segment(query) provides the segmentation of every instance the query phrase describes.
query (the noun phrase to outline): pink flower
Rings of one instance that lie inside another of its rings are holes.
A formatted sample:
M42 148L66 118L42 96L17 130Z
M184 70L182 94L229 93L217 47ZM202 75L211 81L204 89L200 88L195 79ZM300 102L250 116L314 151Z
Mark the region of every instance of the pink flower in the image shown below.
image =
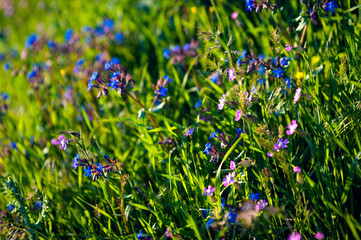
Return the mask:
M236 113L235 121L239 121L241 117L242 111L240 110L239 109Z
M274 154L270 152L269 153L268 151L267 156L272 157L274 156Z
M235 181L233 178L235 177L235 172L231 172L233 173L229 173L229 174L225 176L227 177L223 179L223 185L226 187L229 185L233 184Z
M215 190L215 188L210 185L209 184L208 189L206 188L204 188L205 193L202 194L205 196L210 195L208 196L213 196L213 194Z
M233 12L231 15L231 19L235 20L236 18L237 20L238 14L239 16L238 12Z
M299 88L301 87L297 88L294 98L294 103L296 103L299 99L301 95L301 88Z
M58 139L58 141L56 145L61 145L58 147L62 150L66 150L66 149L68 143L68 139L67 139L62 135L60 135ZM53 144L53 141L52 142Z
M299 232L295 232L290 235L289 236L287 239L288 240L301 240L302 238L301 234Z
M223 94L221 98L219 100L220 104L218 104L218 109L221 110L223 109L225 101L225 94Z
M167 228L166 232L165 233L165 234L167 238L171 238L172 237L170 228Z
M236 77L235 70L235 68L232 68L231 70L231 67L228 71L229 81L233 81Z
M268 204L269 203L262 199L258 201L255 206L255 210L258 211L259 211L265 208Z
M297 166L296 165L293 169L294 172L297 173L301 173L301 168L300 168Z
M232 160L230 163L230 168L231 170L235 170L236 168L235 162Z
M285 45L285 50L288 52L292 50L292 46L288 44Z
M287 127L288 130L286 130L286 134L289 135L293 135L298 126L298 125L296 121L297 120L292 120L291 122Z
M314 239L323 239L324 238L324 234L321 232L317 232L314 237L316 238Z

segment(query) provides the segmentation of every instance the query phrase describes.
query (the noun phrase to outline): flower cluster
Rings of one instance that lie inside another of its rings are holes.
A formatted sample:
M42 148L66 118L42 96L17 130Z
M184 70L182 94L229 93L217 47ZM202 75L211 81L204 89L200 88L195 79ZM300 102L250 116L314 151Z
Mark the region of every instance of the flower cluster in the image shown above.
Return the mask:
M184 65L186 61L187 57L192 58L197 57L198 41L196 41L192 40L191 43L188 43L181 47L182 46L177 45L170 48L169 47L164 49L163 51L163 55L166 59L170 59L170 60L173 65L178 64Z

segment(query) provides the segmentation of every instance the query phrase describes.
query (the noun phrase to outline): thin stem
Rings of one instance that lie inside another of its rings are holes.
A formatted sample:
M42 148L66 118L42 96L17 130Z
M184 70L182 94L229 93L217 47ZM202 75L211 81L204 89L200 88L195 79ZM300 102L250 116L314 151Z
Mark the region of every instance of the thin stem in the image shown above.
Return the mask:
M307 28L308 25L305 25L305 26L302 33L300 41L299 46L302 47L304 41ZM297 61L297 71L300 72L301 70L300 65L300 61L301 57L300 53L296 53Z
M293 46L292 40L291 39L286 31L281 24L279 17L277 17L278 23L278 25L281 29L286 38L291 46Z

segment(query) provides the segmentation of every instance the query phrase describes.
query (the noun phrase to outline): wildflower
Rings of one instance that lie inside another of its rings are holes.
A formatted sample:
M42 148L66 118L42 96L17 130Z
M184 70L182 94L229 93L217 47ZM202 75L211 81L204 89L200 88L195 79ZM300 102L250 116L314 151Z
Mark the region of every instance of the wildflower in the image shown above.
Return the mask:
M301 89L299 86L296 90L296 92L294 96L294 103L296 103L299 99L301 95Z
M168 76L164 76L164 81L163 85L165 85L169 82L170 82L174 81Z
M191 49L191 45L189 44L185 44L182 48L183 52L186 52L190 50Z
M214 83L216 84L218 81L218 79L221 77L219 75L215 75L213 76L212 76L210 80Z
M67 146L68 142L68 138L67 140L63 135L60 135L58 138L58 140L57 145L61 145L58 147L62 150L65 150Z
M293 169L294 172L297 173L301 173L301 168L297 166L296 165Z
M202 101L203 100L198 100L195 105L195 108L197 108L201 107Z
M34 207L37 208L42 208L43 204L44 203L39 200L38 199L35 203L34 201Z
M274 156L274 154L270 152L269 153L268 151L267 156L272 157Z
M286 134L289 135L293 135L295 131L298 126L297 122L295 121L297 120L292 120L291 122L287 127L288 130L286 130Z
M17 144L15 142L11 142L9 145L10 148L17 149Z
M267 69L263 66L260 66L258 69L258 73L262 76L265 74L266 70Z
M214 190L215 192L215 187L213 187L210 185L209 184L208 189L206 188L204 188L205 193L202 194L205 196L210 195L208 196L213 196Z
M228 221L230 223L235 223L237 222L237 218L238 214L233 212L232 208L229 212Z
M180 47L181 46L177 45L173 47L171 51L175 53L180 52Z
M32 71L29 72L27 76L28 79L30 79L36 76L37 75L37 71L32 70Z
M163 56L167 59L171 58L170 57L170 52L168 48L164 48L166 49L163 49Z
M75 169L76 169L78 165L77 166L79 158L80 157L78 153L75 158L73 160L73 164L71 166Z
M85 168L84 167L85 176L91 177L92 170L90 166L89 166Z
M285 58L282 58L281 63L284 67L285 66L289 64L287 58L283 57Z
M114 21L112 19L106 18L108 19L104 19L103 24L104 27L108 29L113 29L114 25Z
M290 235L289 236L287 239L288 240L301 240L302 238L301 234L299 232L295 232Z
M171 238L172 237L170 228L167 228L166 232L165 233L165 234L167 238Z
M235 70L233 67L231 70L231 67L228 71L229 81L233 81L236 77Z
M114 40L118 43L122 43L124 38L123 33L118 32L114 34Z
M223 179L223 184L226 188L228 185L234 184L232 183L237 182L233 179L235 176L235 172L231 172L233 173L229 173L229 174L225 176L227 177Z
M238 12L233 12L231 15L231 19L235 20L236 18L237 20L238 14L239 16Z
M240 110L239 109L236 113L235 121L239 121L241 117L242 111Z
M210 148L211 150L211 143L208 142L205 146L205 151L204 149L203 153L208 155L209 153Z
M291 79L290 78L286 78L284 79L287 87L289 90L291 87Z
M252 193L249 195L249 199L252 201L258 200L259 198L259 193Z
M162 97L166 97L167 95L167 93L168 89L163 87L164 86L160 87L160 89L158 91L159 96Z
M224 93L221 98L219 100L220 103L218 105L218 109L221 110L224 108L225 98L226 97Z
M111 62L107 62L106 64L105 62L104 69L106 70L110 70L110 69L112 65L112 63Z
M121 64L121 60L117 57L113 57L110 62L113 64Z
M192 135L194 130L193 126L192 128L187 129L185 133L185 137L186 135L187 137Z
M253 0L245 0L247 9L247 11L252 11L253 8L255 8L255 1Z
M287 148L287 143L288 145L289 141L288 139L283 140L283 138L279 138L277 143L275 143L274 147L277 152L279 152L279 149L282 149Z
M64 36L65 42L69 42L72 38L73 34L73 30L71 29L67 29Z
M259 211L265 208L268 204L269 203L262 199L258 201L255 206L255 210L258 211Z
M240 57L242 60L245 56L246 58L247 51L248 50L244 50L242 53L242 55Z
M89 81L87 89L87 91L90 91L92 87L93 86L91 81Z
M98 72L94 72L89 80L89 81L93 81L96 80L97 76L98 76Z
M119 81L117 80L115 80L111 79L111 83L109 83L106 85L111 87L111 91L115 90L113 89L118 89L118 85Z
M6 71L10 69L10 65L9 62L5 62L4 67L5 72Z
M8 206L8 208L11 212L12 211L15 209L15 205L12 204Z
M222 198L221 205L221 209L223 210L225 206L225 198Z
M245 133L242 129L243 128L237 128L236 131L238 134Z
M211 218L213 219L209 219L206 224L207 229L209 229L209 228L215 220L216 219Z
M316 238L314 239L323 239L324 238L324 234L321 232L317 232L314 237Z
M285 72L280 68L276 69L278 70L273 70L274 75L275 73L274 77L277 78L282 78L282 74Z
M298 80L300 80L304 78L304 73L302 72L297 72L295 76Z
M232 160L230 163L230 168L231 170L235 170L236 168L235 162Z
M331 11L333 14L335 10L334 9L334 8L338 8L339 7L338 4L334 3L336 2L334 1L330 2L327 2L325 7L325 11Z
M96 164L97 168L96 170L99 172L102 172L103 168L104 167L100 164L102 163L98 163Z
M25 42L25 47L29 49L32 47L37 40L37 36L36 34L32 34L30 35L29 35Z
M142 232L143 231L139 230L139 233L136 235L138 239L141 239L143 235L142 236Z
M211 133L210 137L208 138L211 139L213 138L216 137L217 133L217 129L215 132Z
M288 52L292 50L292 46L288 44L285 45L285 50Z

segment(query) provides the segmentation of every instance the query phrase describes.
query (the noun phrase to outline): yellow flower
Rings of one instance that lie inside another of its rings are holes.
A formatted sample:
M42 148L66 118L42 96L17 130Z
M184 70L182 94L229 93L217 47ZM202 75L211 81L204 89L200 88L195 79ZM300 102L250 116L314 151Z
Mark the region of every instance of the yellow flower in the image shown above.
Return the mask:
M60 73L63 77L64 76L66 72L64 71L66 70L62 69L61 68Z
M197 13L197 8L196 7L192 7L191 10L192 13L195 14Z
M300 80L304 78L304 73L300 72L297 72L295 76L298 80Z
M209 13L212 14L214 10L212 6L210 7L209 8Z

